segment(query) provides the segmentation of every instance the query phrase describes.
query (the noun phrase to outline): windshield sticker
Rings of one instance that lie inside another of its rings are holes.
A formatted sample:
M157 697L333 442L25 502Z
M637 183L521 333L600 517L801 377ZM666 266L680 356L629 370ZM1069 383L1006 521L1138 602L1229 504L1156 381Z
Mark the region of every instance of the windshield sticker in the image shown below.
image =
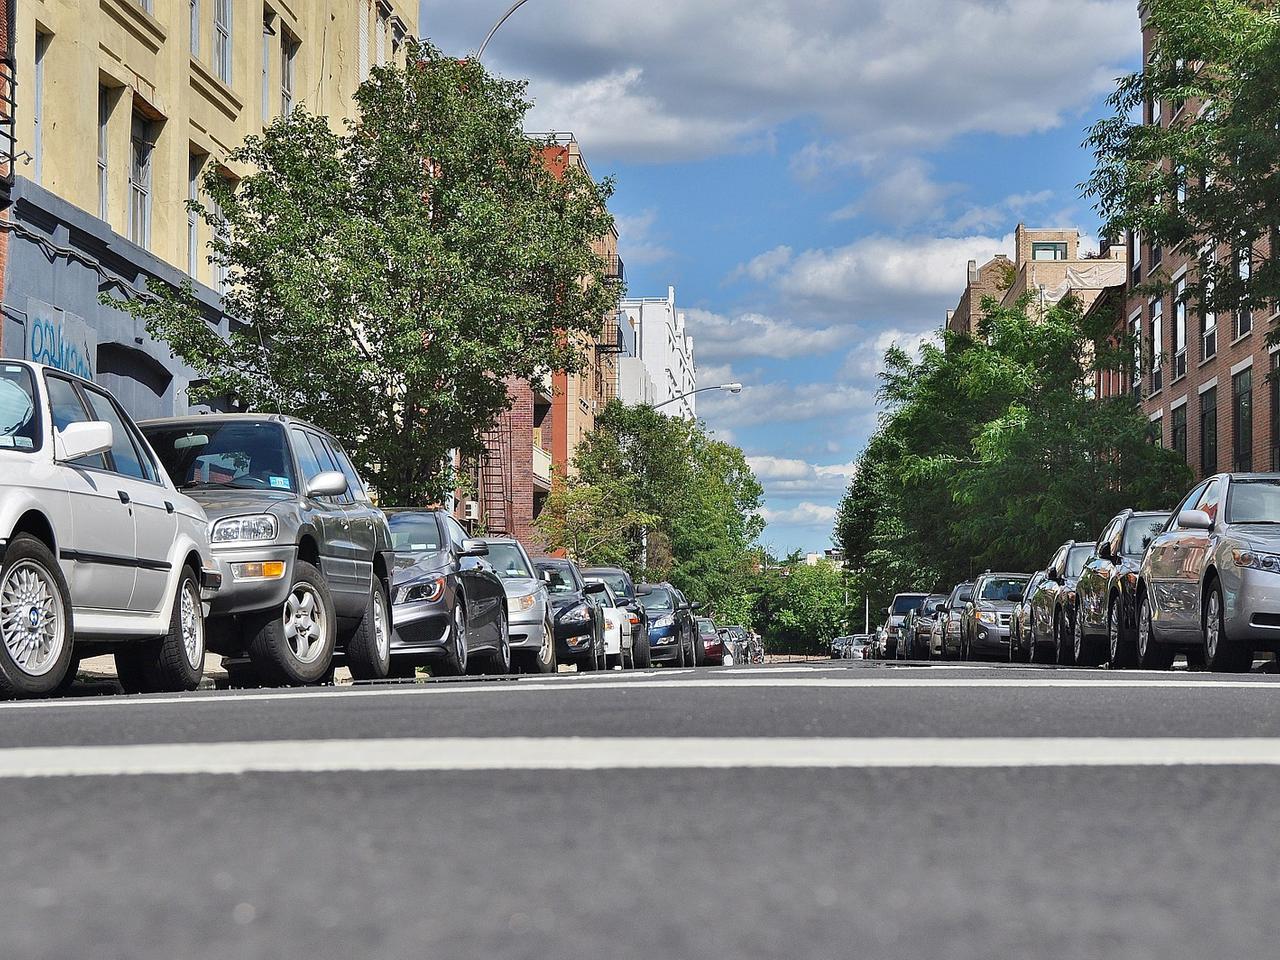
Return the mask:
M287 477L271 476L269 480L272 488L290 490L290 482Z
M23 449L34 449L34 442L31 438L19 436L12 438L16 446Z
M14 447L15 445L14 438L10 436L6 436L0 435L0 447Z

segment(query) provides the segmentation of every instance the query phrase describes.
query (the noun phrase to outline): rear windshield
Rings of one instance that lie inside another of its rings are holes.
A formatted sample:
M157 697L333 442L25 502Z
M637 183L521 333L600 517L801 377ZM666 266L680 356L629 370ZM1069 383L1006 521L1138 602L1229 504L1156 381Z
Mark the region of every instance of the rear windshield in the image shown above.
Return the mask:
M632 591L628 583L628 579L624 574L605 572L591 572L589 575L593 580L606 583L617 597L632 598Z
M1121 552L1126 555L1136 556L1144 554L1149 543L1160 531L1167 522L1170 517L1166 514L1150 516L1134 517L1126 524L1121 548Z
M24 366L13 364L0 365L0 450L34 451L41 447L41 436L33 380L30 370Z
M533 578L533 574L522 551L516 544L508 542L489 542L488 560L499 577L503 579Z
M391 529L393 550L402 553L432 553L441 551L443 547L442 535L439 523L433 514L425 513L397 513L389 516L388 521Z
M913 596L899 596L894 599L892 609L893 616L904 616L911 611L918 610L923 604L925 597L920 595Z
M1232 480L1227 507L1226 522L1234 524L1260 523L1275 524L1280 523L1280 481L1272 480Z
M180 426L145 426L143 431L175 485L182 489L220 488L254 490L296 491L295 473L283 427L276 422L212 420Z

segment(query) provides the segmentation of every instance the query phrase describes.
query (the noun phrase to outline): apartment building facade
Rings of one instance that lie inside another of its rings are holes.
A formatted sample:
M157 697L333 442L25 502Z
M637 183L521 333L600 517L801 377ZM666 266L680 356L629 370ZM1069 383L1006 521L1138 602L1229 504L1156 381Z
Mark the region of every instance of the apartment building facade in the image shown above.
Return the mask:
M1244 251L1224 249L1208 251L1194 245L1168 250L1139 237L1130 237L1129 274L1124 289L1122 322L1129 341L1135 345L1134 373L1109 384L1108 392L1129 389L1139 396L1158 443L1181 454L1198 478L1224 471L1280 470L1280 381L1271 375L1280 369L1277 352L1266 345L1267 331L1280 314L1276 310L1216 312L1195 301L1186 291L1194 284L1198 258L1208 253L1219 258L1234 258L1239 270L1248 271L1259 258L1271 255L1264 240L1260 248ZM1191 119L1201 106L1193 102L1148 103L1144 122L1166 125ZM1145 63L1151 59L1154 38L1140 7ZM1165 288L1159 295L1148 295L1142 285Z
M417 4L411 0L17 0L14 30L16 171L8 211L9 268L4 275L0 355L36 358L93 377L115 391L137 417L187 412L191 372L129 316L98 301L101 293L119 297L144 289L151 278L178 285L190 278L208 323L225 331L219 288L225 279L208 259L209 228L186 209L186 201L200 196L202 176L210 169L233 181L249 173L227 159L235 146L299 104L337 124L354 113L354 93L373 65L397 57L407 37L417 34Z
M976 331L984 300L991 297L1007 308L1030 294L1032 314L1042 314L1070 294L1080 302L1083 311L1089 311L1105 290L1124 282L1127 253L1124 247L1105 243L1097 254L1082 253L1079 232L1073 229L1029 229L1020 223L1014 232L1014 257L1001 254L979 267L975 261L969 261L966 286L956 307L946 314L946 328L954 332L973 335Z
M690 419L696 419L696 397L691 393L698 388L694 338L688 331L685 314L677 308L675 287L668 287L667 297L626 299L620 305L625 322L635 331L636 357L644 367L652 387L652 403L656 405L669 404L663 408L665 413ZM638 394L646 389L643 376L628 377L628 393L621 398L628 403L644 402Z

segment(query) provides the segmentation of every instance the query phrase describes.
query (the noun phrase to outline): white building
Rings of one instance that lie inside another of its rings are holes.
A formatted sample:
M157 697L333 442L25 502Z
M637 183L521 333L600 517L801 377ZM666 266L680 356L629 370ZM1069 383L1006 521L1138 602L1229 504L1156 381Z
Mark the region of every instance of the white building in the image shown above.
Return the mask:
M663 409L665 413L695 419L696 413L694 392L697 388L697 380L693 337L687 333L685 314L676 309L674 287L669 287L667 297L622 300L621 309L627 322L623 324L625 342L628 326L634 336L634 352L627 352L625 343L619 369L620 399L629 404L650 402L657 406L683 396L680 400ZM627 363L630 356L639 361L652 384L652 400L646 400L644 378L635 365Z

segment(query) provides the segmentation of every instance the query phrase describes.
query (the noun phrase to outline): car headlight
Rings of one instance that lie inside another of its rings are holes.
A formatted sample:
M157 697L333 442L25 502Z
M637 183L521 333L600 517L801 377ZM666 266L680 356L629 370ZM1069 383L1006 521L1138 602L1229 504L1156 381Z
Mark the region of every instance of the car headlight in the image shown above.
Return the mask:
M523 596L508 598L508 606L509 612L514 613L528 610L533 608L536 603L536 594L529 594Z
M278 530L276 519L269 513L239 517L224 518L213 523L210 534L210 539L213 544L239 542L249 543L260 542L270 542L276 539Z
M661 617L652 624L655 629L663 629L673 627L675 624L675 618L671 615L668 615Z
M396 588L393 604L398 605L416 602L434 602L442 598L446 585L445 577L438 577L431 579L413 583Z
M986 624L993 625L998 624L998 614L993 611L977 611L976 616L978 621Z
M1280 573L1280 555L1244 550L1233 550L1232 559L1236 566L1241 567L1275 573Z
M587 604L583 603L575 606L565 613L561 618L563 622L570 623L584 623L590 621L592 617L591 609Z

